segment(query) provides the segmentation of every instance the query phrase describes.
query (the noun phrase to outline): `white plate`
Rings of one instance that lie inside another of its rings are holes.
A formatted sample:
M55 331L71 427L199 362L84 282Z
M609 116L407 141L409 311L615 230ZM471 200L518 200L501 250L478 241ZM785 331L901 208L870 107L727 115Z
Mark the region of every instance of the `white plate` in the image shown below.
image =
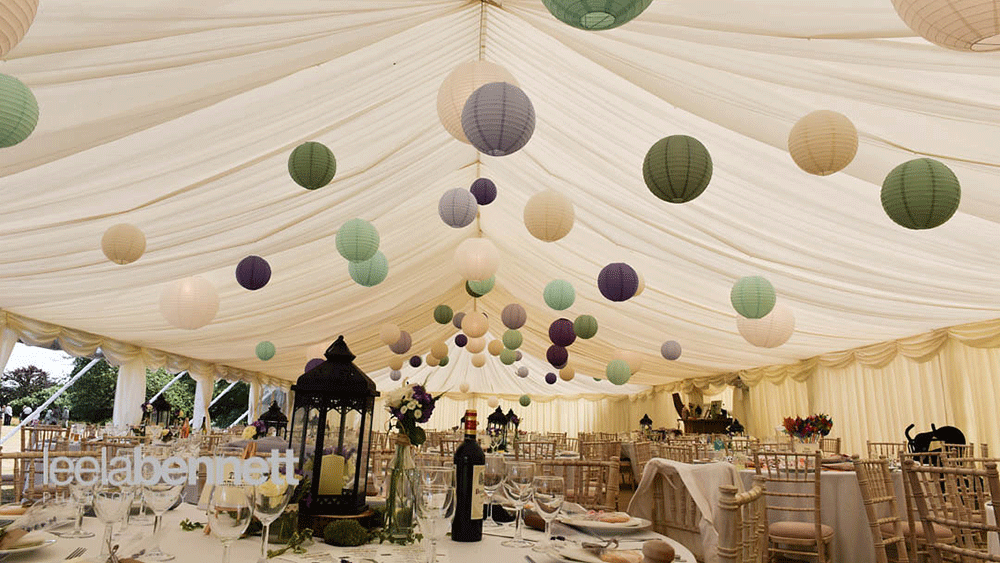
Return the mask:
M43 548L56 543L56 539L52 538L42 540L38 543L24 547L16 547L4 550L0 549L0 555L5 555L31 552Z
M602 559L592 553L572 544L567 544L557 547L551 552L554 557L560 561L580 563L604 563ZM638 550L621 550L628 551L630 559L638 563L643 560L641 548Z
M590 520L583 518L577 518L563 517L558 520L564 524L583 529L588 529L598 531L616 531L627 532L639 530L647 528L651 526L651 521L643 518L632 517L628 522L618 523L603 522L595 520Z

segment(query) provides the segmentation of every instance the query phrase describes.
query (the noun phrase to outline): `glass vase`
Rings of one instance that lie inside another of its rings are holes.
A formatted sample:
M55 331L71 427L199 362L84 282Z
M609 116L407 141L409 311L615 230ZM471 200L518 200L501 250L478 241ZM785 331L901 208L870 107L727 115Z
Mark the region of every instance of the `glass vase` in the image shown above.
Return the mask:
M401 434L396 437L396 450L389 467L385 522L386 529L391 539L405 541L412 538L415 526L414 514L416 498L417 472L412 446L409 439L406 435Z
M268 543L273 544L287 544L293 534L298 531L299 507L297 504L290 504L276 520L271 525L268 539Z

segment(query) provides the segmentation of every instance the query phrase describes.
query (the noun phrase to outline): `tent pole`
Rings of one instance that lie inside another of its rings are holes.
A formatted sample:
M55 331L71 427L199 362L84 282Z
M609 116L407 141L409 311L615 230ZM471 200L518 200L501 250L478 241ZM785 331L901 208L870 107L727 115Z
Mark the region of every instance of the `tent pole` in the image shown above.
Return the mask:
M233 382L211 401L208 408L211 408L215 404L239 382L239 380Z
M94 366L103 359L103 355L99 357L94 358L82 369L40 406L31 413L28 417L23 420L6 435L0 441L0 446L20 431L20 429L28 423L35 420L39 417L41 412L59 397L63 393Z
M245 419L248 419L250 414L250 409L246 411L241 415L232 423L226 429L230 429Z
M188 372L186 370L179 373L169 382L154 395L149 401L151 403L161 396L164 392Z

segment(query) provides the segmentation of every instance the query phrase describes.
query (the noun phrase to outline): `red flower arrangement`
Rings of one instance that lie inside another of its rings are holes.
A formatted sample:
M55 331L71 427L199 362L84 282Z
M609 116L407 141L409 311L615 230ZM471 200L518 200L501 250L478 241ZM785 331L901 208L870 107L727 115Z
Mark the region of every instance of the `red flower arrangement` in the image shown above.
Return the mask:
M783 425L788 434L797 438L811 438L818 434L822 436L827 436L832 428L832 420L830 416L825 414L815 414L804 419L800 417L792 418L784 418Z

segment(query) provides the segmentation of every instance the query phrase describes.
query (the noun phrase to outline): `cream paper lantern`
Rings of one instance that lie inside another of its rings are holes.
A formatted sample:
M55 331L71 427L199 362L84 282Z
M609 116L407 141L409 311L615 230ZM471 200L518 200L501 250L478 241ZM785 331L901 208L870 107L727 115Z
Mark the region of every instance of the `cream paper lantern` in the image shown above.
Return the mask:
M480 368L484 366L486 361L486 357L483 353L479 353L471 355L471 362L474 367Z
M400 370L402 367L406 359L403 355L394 355L390 360L388 364L391 370Z
M766 348L775 348L787 342L794 332L795 324L794 314L790 308L779 302L774 307L769 314L759 319L751 319L737 315L737 328L745 340L754 346Z
M462 322L462 329L465 334L471 338L476 338L484 336L488 329L488 320L484 314L479 312L472 312L465 315Z
M488 351L492 356L497 356L505 349L504 345L502 341L498 339L494 339L489 343L488 347Z
M431 353L428 353L425 359L427 365L431 367L437 367L440 363L440 358L438 358Z
M134 262L142 256L146 248L146 239L144 233L134 225L122 223L110 227L104 234L101 241L102 251L110 261L122 265Z
M568 197L554 190L547 190L536 194L529 199L524 208L524 223L531 235L543 241L552 242L560 239L566 236L572 228L575 217L574 205Z
M36 16L39 0L0 0L0 58L6 58L11 51L24 37Z
M469 143L462 126L462 113L469 96L477 89L486 84L496 82L504 82L517 85L516 79L503 67L494 63L483 61L471 61L462 64L455 68L446 78L438 90L437 107L439 118L443 126L453 137L462 142Z
M386 323L380 326L379 335L380 339L385 345L390 346L398 342L401 334L400 329L396 324Z
M163 288L160 298L160 310L165 319L176 328L192 330L200 328L210 323L215 317L219 308L219 296L214 286L205 278L198 276L192 276L169 283Z
M630 373L633 375L641 370L643 363L643 358L641 354L637 352L625 350L617 350L613 355L613 359L620 359L625 361L628 365L630 369Z
M490 397L487 402L489 407L494 410L498 405L499 407L499 399L495 397Z
M461 393L465 394L469 392L470 387L468 383L464 382L460 384L459 389Z
M1000 10L996 0L891 0L901 19L915 32L930 42L943 47L956 50L982 52L1000 49L1000 20L997 15Z
M448 355L448 346L443 340L432 345L431 350L431 354L439 360L444 357Z
M499 254L492 242L484 238L469 238L460 243L454 254L454 264L460 275L467 280L482 281L494 276L498 268L499 262Z
M636 269L636 273L638 278L638 286L636 291L633 295L632 298L638 297L645 289L645 282L642 273L637 270Z
M560 369L558 374L560 378L564 381L572 381L575 376L575 370L571 364L568 364L561 369Z
M484 337L472 337L474 338L469 338L465 348L472 353L478 353L482 352L485 348L486 344Z
M826 110L817 110L801 118L791 129L788 139L788 150L796 164L803 170L811 174L823 176L832 174L845 168L855 157L858 147L858 133L852 122L845 116L837 112Z

